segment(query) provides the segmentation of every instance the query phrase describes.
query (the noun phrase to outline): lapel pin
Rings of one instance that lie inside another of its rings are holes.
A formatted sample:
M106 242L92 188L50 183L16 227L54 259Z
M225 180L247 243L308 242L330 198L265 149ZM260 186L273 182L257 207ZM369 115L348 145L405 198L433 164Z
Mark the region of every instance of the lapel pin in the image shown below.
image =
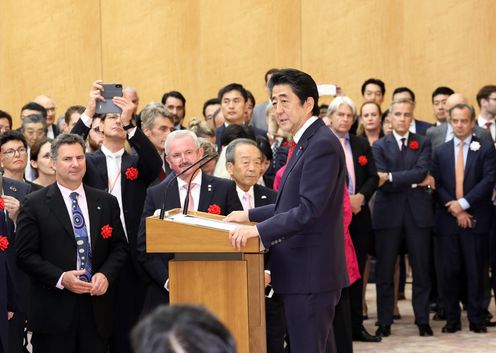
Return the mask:
M101 206L97 206L97 210L101 210Z
M212 187L211 184L208 184L207 187L208 191L212 191Z
M266 195L262 195L261 198L261 199L265 199L268 197Z
M15 192L18 190L13 186L10 186L9 189Z

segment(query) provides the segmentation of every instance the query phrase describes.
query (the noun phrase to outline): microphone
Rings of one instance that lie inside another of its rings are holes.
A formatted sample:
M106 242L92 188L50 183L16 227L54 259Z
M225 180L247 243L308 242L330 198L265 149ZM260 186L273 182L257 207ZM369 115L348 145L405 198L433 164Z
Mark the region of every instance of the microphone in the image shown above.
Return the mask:
M173 181L177 180L176 179L184 174L209 157L211 157L208 155L204 155L203 157L198 160L178 174L169 180L166 186L164 193L163 201L162 206L160 210L160 214L159 218L163 220L165 215L165 207L167 195L167 192L169 188Z
M214 155L211 155L213 156L208 156L209 158L199 165L192 174L188 183L187 193L185 198L183 210L183 214L186 215L188 214L189 197L190 193L191 183L193 178L196 173L196 171L200 169L212 160L216 158L218 156Z

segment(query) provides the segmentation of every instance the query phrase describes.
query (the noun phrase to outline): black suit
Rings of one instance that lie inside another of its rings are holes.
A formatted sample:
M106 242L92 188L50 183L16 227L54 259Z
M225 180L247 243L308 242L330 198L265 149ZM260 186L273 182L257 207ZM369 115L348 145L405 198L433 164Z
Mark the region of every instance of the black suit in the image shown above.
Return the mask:
M92 297L86 294L79 295L69 291L55 288L63 272L76 269L76 242L70 216L66 207L60 190L56 183L27 196L18 218L16 240L18 266L31 277L30 306L28 310L28 326L33 332L33 341L34 352L41 351L48 339L59 342L67 337L85 336L89 347L87 351L98 351L97 347L108 349L105 345L112 331L113 322L112 318L113 296L117 278L127 256L127 247L120 218L119 206L115 197L99 190L84 186L89 216L89 229L91 241L93 273L102 272L109 280L109 288L104 295ZM113 235L105 239L100 233L103 225L111 225ZM78 326L85 318L91 325ZM74 351L74 347L67 347L67 352Z
M22 352L25 327L27 316L27 310L29 287L29 277L22 271L18 267L16 263L15 230L15 226L12 220L6 215L7 234L9 241L9 247L7 251L7 260L13 284L13 289L16 299L16 312L14 316L8 323L9 329L9 352ZM7 178L3 178L3 190L4 194L16 198L22 204L26 195L33 190L30 184Z
M169 296L164 286L168 278L168 261L173 258L173 254L162 253L160 254L146 254L146 217L153 215L156 210L161 208L167 184L171 179L175 177L175 174L170 174L164 181L157 185L152 187L147 190L145 203L138 235L137 251L139 260L146 272L152 279L146 290L146 297L142 312L145 314L151 311L160 304L165 304L169 302ZM198 211L207 212L210 205L215 204L219 206L221 210L221 214L226 215L235 210L241 210L242 206L236 194L235 184L230 180L219 178L202 173L202 178L200 195L200 199L198 205ZM165 209L168 210L181 207L177 180L173 181L168 189Z
M363 275L366 262L368 245L371 234L371 216L368 204L370 199L377 188L379 179L377 173L371 147L365 138L350 134L350 144L353 156L355 180L355 194L359 193L363 194L365 199L360 212L353 215L349 230L353 243L357 257L360 274ZM354 332L360 332L363 321L362 299L363 280L360 278L350 286L349 290L352 325Z
M13 292L14 288L7 260L7 252L0 250L0 353L4 353L8 352L8 348L9 340L7 315L8 311L16 311L15 302L15 296Z
M123 269L121 278L117 289L115 330L117 334L112 338L111 347L112 352L124 353L131 351L129 336L131 328L136 324L143 305L146 276L139 265L136 258L136 242L140 219L143 209L147 187L157 178L162 167L162 161L154 146L138 127L133 137L128 140L131 146L135 150L136 154L123 153L121 161L121 186L122 204L125 221L126 232L129 244L130 255ZM99 150L92 153L86 153L87 170L83 180L85 184L101 190L108 190L107 160L105 154ZM90 129L80 119L71 132L81 134L84 138ZM138 178L134 180L127 179L126 174L127 168L136 168L138 172Z

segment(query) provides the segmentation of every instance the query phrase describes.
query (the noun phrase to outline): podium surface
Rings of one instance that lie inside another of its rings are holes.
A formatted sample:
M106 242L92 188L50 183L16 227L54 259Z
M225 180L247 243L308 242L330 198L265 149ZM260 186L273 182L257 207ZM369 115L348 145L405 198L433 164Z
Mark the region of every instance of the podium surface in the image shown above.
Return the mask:
M186 216L181 215L179 209L167 211L167 217L163 220L155 216L146 218L147 253L175 253L175 259L169 262L170 304L196 304L203 305L211 311L228 327L236 341L237 351L241 353L266 353L264 277L263 255L260 251L259 240L255 238L249 239L246 246L240 251L233 248L228 238L229 229L237 225L221 222L224 217L200 212L191 212Z

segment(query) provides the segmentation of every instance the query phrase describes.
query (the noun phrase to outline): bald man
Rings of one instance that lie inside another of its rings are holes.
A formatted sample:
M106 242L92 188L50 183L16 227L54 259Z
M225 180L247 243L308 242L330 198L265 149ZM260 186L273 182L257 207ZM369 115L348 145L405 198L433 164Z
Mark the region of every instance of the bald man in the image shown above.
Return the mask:
M60 132L55 122L56 112L56 108L55 103L52 97L43 94L36 97L34 101L42 106L46 109L47 113L46 123L47 125L47 137L54 139Z
M426 135L431 141L432 147L432 152L434 153L435 148L440 145L451 140L453 137L453 130L450 124L445 122L440 125L431 127L427 130ZM448 111L454 106L458 104L467 104L467 99L462 94L458 93L452 93L447 99L445 105L445 110ZM492 142L492 137L488 130L487 130L476 125L471 132L481 140Z

